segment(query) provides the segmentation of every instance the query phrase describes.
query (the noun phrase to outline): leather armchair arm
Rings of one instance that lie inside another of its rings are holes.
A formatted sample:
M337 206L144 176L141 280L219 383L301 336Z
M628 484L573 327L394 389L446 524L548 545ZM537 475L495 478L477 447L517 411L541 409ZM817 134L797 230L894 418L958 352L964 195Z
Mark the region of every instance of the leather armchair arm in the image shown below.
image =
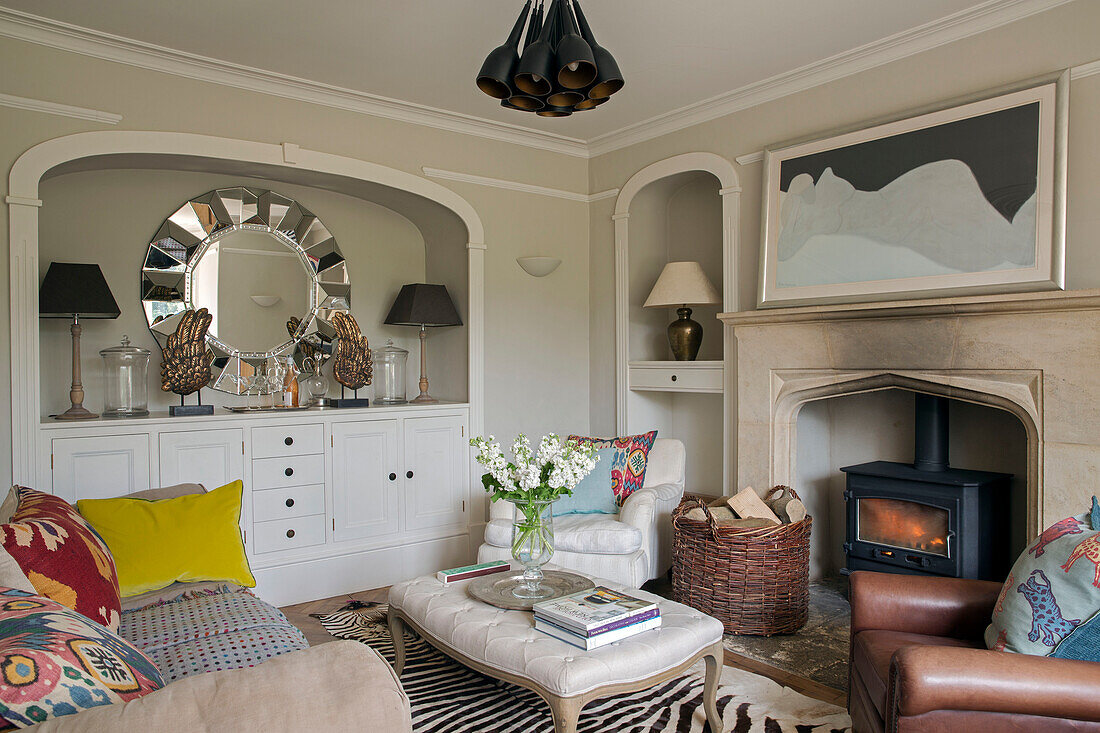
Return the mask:
M940 710L994 712L1042 716L1100 722L1100 663L1089 662L958 647L908 646L897 650L891 664L891 686L888 697L890 707L900 715L911 716Z
M930 577L858 571L850 575L850 599L852 608L851 631L853 636L861 631L872 629L899 631L964 639L980 639L990 621L993 609L1002 586L995 582L950 578Z

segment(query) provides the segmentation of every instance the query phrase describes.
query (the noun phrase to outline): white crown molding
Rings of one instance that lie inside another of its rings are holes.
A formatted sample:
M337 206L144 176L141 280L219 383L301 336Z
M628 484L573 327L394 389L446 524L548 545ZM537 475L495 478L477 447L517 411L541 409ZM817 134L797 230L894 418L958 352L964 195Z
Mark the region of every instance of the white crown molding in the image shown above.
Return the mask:
M595 137L588 141L589 158L601 155L849 76L1035 15L1071 1L1067 0L986 0L986 2L914 28L711 98L628 126L616 131Z
M6 37L145 69L334 108L580 157L588 157L587 146L583 140L393 99L188 53L110 34L6 8L0 8L0 36Z
M7 94L0 93L0 106L61 116L113 125L117 124L122 120L122 116L113 113L62 104Z
M586 194L502 179L495 178L427 167L423 167L422 172L428 177L527 193L558 198L577 202L588 203L612 197L618 194L619 189L613 189L591 194Z
M1100 74L1100 60L1091 62L1070 68L1070 81L1098 74Z
M759 151L735 157L735 162L739 165L744 166L754 164L763 161L763 151Z

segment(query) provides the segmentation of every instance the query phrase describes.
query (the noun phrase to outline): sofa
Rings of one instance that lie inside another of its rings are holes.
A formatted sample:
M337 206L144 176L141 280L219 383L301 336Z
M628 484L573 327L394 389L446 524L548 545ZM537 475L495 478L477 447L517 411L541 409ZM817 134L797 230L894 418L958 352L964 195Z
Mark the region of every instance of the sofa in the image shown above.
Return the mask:
M247 589L230 583L184 583L124 600L118 634L153 662L166 684L161 688L136 698L49 719L28 729L64 733L147 730L236 731L254 730L411 731L410 703L392 669L371 647L352 641L337 641L310 648L301 632L277 609L259 599ZM204 491L196 484L133 495L154 500ZM8 585L15 585L8 564Z
M597 514L575 514L554 517L555 550L552 561L563 568L598 577L607 578L628 587L638 588L648 580L662 575L671 565L672 526L671 513L681 501L685 487L685 448L680 440L657 438L649 452L643 487L628 496L617 515ZM513 504L502 501L490 503L490 520L485 529L485 541L478 550L478 561L511 560L511 532L513 517Z
M988 650L982 639L1003 584L985 581L876 573L860 571L850 575L851 627L850 647L849 708L855 733L890 731L900 733L975 733L979 731L1100 731L1100 663Z

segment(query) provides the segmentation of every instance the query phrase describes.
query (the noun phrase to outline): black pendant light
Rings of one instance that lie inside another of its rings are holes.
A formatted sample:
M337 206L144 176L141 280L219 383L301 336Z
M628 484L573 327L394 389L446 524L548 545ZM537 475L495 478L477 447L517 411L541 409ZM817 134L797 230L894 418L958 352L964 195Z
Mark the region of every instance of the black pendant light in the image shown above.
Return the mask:
M622 88L625 82L614 58L611 53L598 44L578 2L574 1L573 4L581 34L592 50L597 71L593 85L588 92L588 98L593 99L601 99L608 98Z
M531 7L531 0L527 1L505 43L491 51L485 60L476 81L477 85L485 94L498 99L506 99L511 96L510 83L519 61L518 45Z
M477 86L488 95L501 100L501 105L508 109L533 112L545 117L563 117L599 106L624 85L617 63L609 52L597 44L576 0L545 0L548 4L544 13L543 0L527 0L506 41L488 55L477 78ZM528 29L522 47L520 43L525 25Z

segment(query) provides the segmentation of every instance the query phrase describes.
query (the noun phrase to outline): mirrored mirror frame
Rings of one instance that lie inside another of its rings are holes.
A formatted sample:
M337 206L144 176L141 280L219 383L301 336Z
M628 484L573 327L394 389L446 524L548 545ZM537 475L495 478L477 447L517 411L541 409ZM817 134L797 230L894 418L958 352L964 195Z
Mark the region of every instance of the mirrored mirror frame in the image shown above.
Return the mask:
M264 351L244 351L208 333L206 343L214 355L210 388L234 394L246 393L256 374L264 374L270 361L293 354L300 367L303 341L310 352L323 348L336 335L330 319L334 313L350 310L350 283L346 264L334 237L314 214L292 199L269 190L235 187L215 190L187 201L165 220L149 244L142 267L140 293L149 328L162 348L185 310L211 306L192 301L192 279L196 265L212 244L237 231L248 230L268 233L298 255L311 281L308 313L302 314L297 330L284 342Z

